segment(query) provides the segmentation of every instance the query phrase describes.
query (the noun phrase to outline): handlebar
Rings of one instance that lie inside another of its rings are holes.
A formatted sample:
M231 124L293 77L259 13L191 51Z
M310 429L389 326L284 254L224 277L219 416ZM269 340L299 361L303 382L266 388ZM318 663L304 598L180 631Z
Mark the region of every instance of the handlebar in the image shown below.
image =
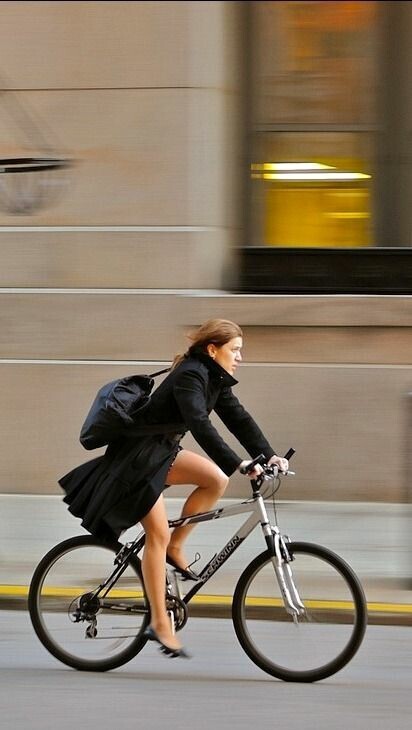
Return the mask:
M260 454L260 455L251 461L247 466L243 467L239 470L241 474L245 475L250 473L254 468L257 464L259 464L263 466L266 462L266 457L262 454Z
M271 479L279 473L283 475L295 475L295 472L289 471L285 472L279 471L279 468L275 465L271 465L269 466L266 462L266 458L262 453L254 459L246 466L239 469L240 473L246 475L251 473L256 465L259 464L262 466L264 475ZM294 448L290 448L287 452L283 458L287 459L289 461L291 459L295 452Z

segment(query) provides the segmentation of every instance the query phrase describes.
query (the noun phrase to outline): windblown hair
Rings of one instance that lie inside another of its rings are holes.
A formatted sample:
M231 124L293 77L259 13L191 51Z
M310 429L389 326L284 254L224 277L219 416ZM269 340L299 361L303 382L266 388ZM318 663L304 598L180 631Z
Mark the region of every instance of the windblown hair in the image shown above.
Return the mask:
M239 325L229 320L223 319L209 319L196 330L187 336L192 343L186 353L182 355L176 355L173 362L172 369L174 369L185 357L189 357L197 352L202 352L207 355L207 346L210 344L220 347L236 337L242 337L243 333Z

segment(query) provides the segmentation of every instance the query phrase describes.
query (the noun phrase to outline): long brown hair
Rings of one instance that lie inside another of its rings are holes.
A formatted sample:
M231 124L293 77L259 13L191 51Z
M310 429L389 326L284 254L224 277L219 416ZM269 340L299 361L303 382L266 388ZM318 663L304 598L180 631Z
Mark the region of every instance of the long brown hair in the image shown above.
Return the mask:
M223 319L210 319L205 322L196 330L189 334L188 338L192 343L187 351L184 355L176 355L173 362L172 369L176 367L183 359L197 352L202 352L207 354L207 345L212 344L220 347L236 337L242 337L243 333L239 325L229 320Z

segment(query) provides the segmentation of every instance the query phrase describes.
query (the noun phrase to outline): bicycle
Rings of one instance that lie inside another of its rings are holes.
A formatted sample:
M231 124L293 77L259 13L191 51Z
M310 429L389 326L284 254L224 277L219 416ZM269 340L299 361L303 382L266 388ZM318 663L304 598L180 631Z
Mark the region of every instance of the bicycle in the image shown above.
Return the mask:
M352 658L360 647L367 625L366 601L360 581L346 562L329 549L306 542L293 542L281 533L277 523L275 495L280 486L282 474L260 456L249 464L249 472L256 463L262 464L263 474L251 482L253 496L245 501L188 517L169 520L169 527L199 523L250 512L251 514L221 550L209 560L198 575L198 579L185 594L175 571L168 568L166 574L166 605L174 630L179 631L187 623L189 602L260 523L267 548L255 557L242 573L234 590L232 605L232 619L236 635L243 649L252 661L268 674L285 681L312 682L326 678L343 668ZM150 610L143 583L139 553L144 546L145 536L142 531L131 543L109 545L89 535L73 537L57 545L44 556L34 572L29 591L28 604L31 621L38 637L48 651L63 663L78 670L107 671L125 664L142 650L147 640L143 633L150 622ZM273 501L275 522L270 524L261 488L271 482L269 494ZM291 448L286 458L295 452Z

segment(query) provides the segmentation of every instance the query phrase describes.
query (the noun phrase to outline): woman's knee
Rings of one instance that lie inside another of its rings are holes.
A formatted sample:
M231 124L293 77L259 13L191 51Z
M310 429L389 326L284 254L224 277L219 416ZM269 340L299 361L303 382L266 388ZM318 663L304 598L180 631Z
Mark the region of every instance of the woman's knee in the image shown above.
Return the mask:
M155 548L165 550L169 542L170 538L170 532L169 528L165 529L164 527L159 527L152 530L146 530L146 534L145 543L146 548Z
M175 461L169 471L166 482L170 485L180 485L193 484L200 488L207 489L213 492L217 498L223 495L230 480L226 475L216 464L202 456L186 450L182 450L177 455Z
M219 497L223 495L227 487L229 482L229 478L227 476L220 468L216 467L210 475L208 482L207 487L213 490Z
M170 531L163 496L161 496L146 516L140 521L146 534L145 545L151 547L155 548L166 549L170 538Z

